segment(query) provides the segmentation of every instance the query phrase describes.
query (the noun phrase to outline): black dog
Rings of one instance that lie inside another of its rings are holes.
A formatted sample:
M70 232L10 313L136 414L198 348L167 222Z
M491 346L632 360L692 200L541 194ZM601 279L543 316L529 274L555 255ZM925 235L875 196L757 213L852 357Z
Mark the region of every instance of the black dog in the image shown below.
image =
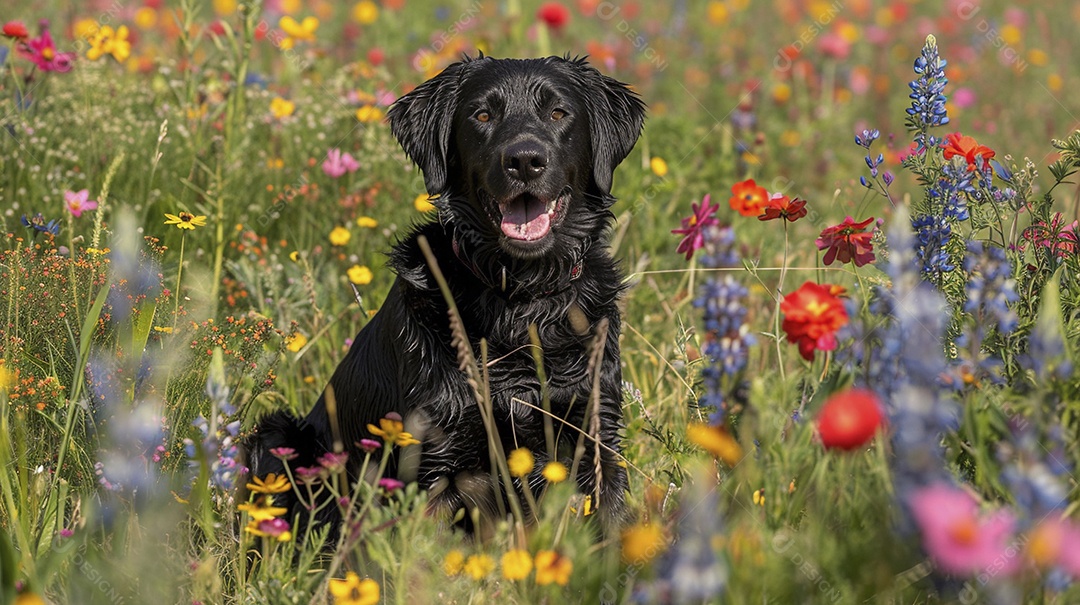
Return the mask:
M408 155L420 166L440 220L420 226L394 247L389 263L398 275L378 315L363 329L331 379L342 444L352 452L358 440L372 437L365 428L392 411L404 417L405 429L423 442L403 449L391 472L429 490L432 508L452 514L465 507L489 515L496 509L486 432L474 393L457 361L444 299L417 242L421 235L427 239L448 282L475 352L482 338L488 342L490 396L504 451L527 446L539 459L530 481L542 486L541 470L547 454L540 384L529 336L530 324L538 329L552 414L574 427L588 427L592 418L594 380L599 379L599 449L588 441L575 479L583 491L594 494L599 474L598 508L605 520L616 524L625 518L626 471L617 460L622 423L618 301L623 279L607 248L613 171L634 146L643 125L644 106L634 92L578 59L552 57L526 60L480 58L455 63L396 102L388 112L391 129ZM262 421L250 445L253 474L282 473L282 464L267 451L287 445L301 454L292 464L309 465L332 448L333 433L324 394L303 421L278 412ZM557 458L568 463L577 448L579 433L556 419ZM598 378L590 373L590 354L601 323L607 325ZM599 473L593 456L600 450Z

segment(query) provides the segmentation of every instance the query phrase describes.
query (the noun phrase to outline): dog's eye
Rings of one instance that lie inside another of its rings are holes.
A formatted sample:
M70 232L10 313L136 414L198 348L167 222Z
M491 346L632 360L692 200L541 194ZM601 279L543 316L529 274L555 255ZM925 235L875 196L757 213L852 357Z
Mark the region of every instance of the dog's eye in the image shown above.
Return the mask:
M560 120L566 116L566 112L560 109L554 109L551 114L551 118L554 122Z
M477 121L485 123L490 121L491 117L490 112L481 110L474 115L474 117Z

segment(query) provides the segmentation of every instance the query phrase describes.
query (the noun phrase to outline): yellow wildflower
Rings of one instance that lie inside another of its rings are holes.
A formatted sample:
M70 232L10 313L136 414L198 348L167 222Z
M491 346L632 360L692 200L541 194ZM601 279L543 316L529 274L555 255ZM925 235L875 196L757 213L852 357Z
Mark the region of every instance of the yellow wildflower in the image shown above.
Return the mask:
M431 202L428 193L423 193L414 198L414 207L418 212L426 213L435 209L435 206Z
M558 584L564 586L568 584L573 566L569 558L550 550L543 550L537 553L534 562L536 570L536 581L538 585Z
M271 114L277 119L281 119L290 116L294 113L296 107L294 103L281 97L276 97L271 100L270 107Z
M348 244L351 238L351 234L348 229L341 226L337 226L329 233L329 241L334 246L344 246Z
M628 528L622 535L622 558L624 562L633 565L643 565L665 550L667 545L662 528L654 523L641 523Z
M734 467L742 458L743 454L740 446L733 436L721 427L703 424L691 424L687 430L687 435L690 441L698 445L730 467Z
M353 6L352 13L353 19L362 25L369 25L373 23L377 20L379 11L378 6L372 0L362 0Z
M376 581L370 578L361 579L356 573L351 571L346 574L346 579L331 579L329 583L329 590L333 598L334 605L376 605L380 599L380 586Z
M237 510L247 512L252 520L259 521L270 520L288 513L288 508L273 506L272 499L270 496L264 495L251 502L241 504L237 506Z
M270 473L263 478L254 477L252 482L247 483L246 487L253 492L265 494L273 494L286 492L291 489L291 485L286 476Z
M187 230L193 230L197 227L201 227L206 225L206 216L200 215L196 215L183 211L176 215L165 213L167 219L164 224L169 225L176 225L178 229Z
M295 45L296 41L308 41L310 42L315 40L315 32L319 25L319 20L313 16L308 16L299 22L291 16L286 15L279 20L279 26L286 36L281 42L281 48L286 50L291 49Z
M144 6L136 10L134 17L134 21L137 27L144 30L152 29L157 25L158 17L156 10L148 6Z
M462 572L465 560L463 553L459 550L454 549L449 552L444 559L443 564L443 571L449 576L455 576Z
M526 578L529 574L532 568L532 558L528 551L523 549L515 549L509 551L502 556L500 563L502 570L502 576L508 580L520 580Z
M87 52L87 59L94 60L106 55L111 55L119 62L125 62L130 55L132 45L128 40L129 31L127 26L121 26L115 30L110 26L104 25L97 28L88 38L90 48Z
M752 499L754 504L764 507L765 503L765 489L761 488L753 492Z
M470 555L465 561L463 567L463 572L475 580L481 580L492 572L495 566L494 560L488 555L484 554Z
M286 348L290 351L296 353L305 347L308 341L308 340L304 334L298 332L286 338Z
M238 4L236 0L213 0L213 7L215 12L218 16L225 17L230 16L237 11Z
M665 160L660 157L653 156L650 161L650 168L654 174L660 177L664 177L668 172L668 166Z
M366 266L354 265L347 270L348 277L351 283L358 285L365 285L370 283L373 278L373 272Z
M509 454L507 461L510 473L513 477L523 477L531 473L535 465L535 460L531 451L527 448L522 447L514 450Z
M356 110L356 119L362 123L370 123L377 122L383 119L384 113L382 109L373 105L364 105Z
M567 479L568 475L568 471L565 465L557 461L553 461L546 464L542 472L543 475L546 480L552 483L558 483Z
M371 434L381 437L387 443L392 443L402 447L420 443L409 433L404 431L404 424L399 418L385 417L379 420L379 428L369 423L366 427Z
M362 216L356 219L356 226L363 228L374 228L378 226L378 221L372 217L366 216Z

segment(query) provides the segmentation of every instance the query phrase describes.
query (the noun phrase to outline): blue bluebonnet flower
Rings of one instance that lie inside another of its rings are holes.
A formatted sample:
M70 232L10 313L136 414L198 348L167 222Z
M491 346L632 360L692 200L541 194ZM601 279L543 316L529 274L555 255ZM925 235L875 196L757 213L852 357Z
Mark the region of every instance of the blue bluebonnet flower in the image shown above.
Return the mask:
M58 219L46 221L41 213L36 213L33 217L29 218L25 215L21 216L21 223L26 227L31 228L40 233L47 233L55 236L59 234L60 223Z
M1016 281L1013 275L1013 269L1003 248L993 245L985 245L979 241L970 241L967 245L967 253L962 265L968 276L964 310L975 316L977 326L981 327L989 323L996 324L998 331L1003 334L1011 333L1018 325L1017 313L1008 307L1019 300L1019 296L1015 289Z
M980 195L972 181L974 173L966 169L966 165L960 162L947 161L942 166L940 176L937 183L928 189L929 195L936 208L941 210L941 214L951 222L964 221L969 219L970 215L967 208L967 202L969 198L976 198Z
M917 241L916 255L918 259L921 275L932 283L940 285L943 274L953 271L955 267L947 250L952 234L950 222L945 217L926 214L913 218L911 223L916 235Z
M739 256L736 250L736 243L734 230L731 226L723 225L711 225L704 230L704 244L701 255L699 257L701 265L706 268L716 268L735 267L739 266Z
M734 377L745 368L748 360L749 348L755 342L745 323L746 313L745 302L748 292L746 288L729 276L711 279L702 286L701 294L694 302L695 307L703 309L706 331L703 352L709 363L703 371L706 393L699 403L704 406L711 406L719 410L725 410L724 376Z
M240 463L240 453L237 442L240 429L240 420L228 420L236 414L236 409L228 401L230 390L224 381L223 371L216 372L212 369L207 380L207 393L211 401L211 416L209 420L201 415L192 423L202 434L202 440L197 444L191 439L184 440L186 454L195 464L201 463L209 465L210 484L224 490L234 490L238 476L248 473L248 469Z
M726 410L725 377L735 377L747 366L749 347L756 342L745 323L747 311L745 306L748 290L729 275L721 277L711 277L702 285L698 296L694 301L694 306L702 310L706 331L703 352L708 362L703 372L706 393L700 400L700 405L712 407L719 411ZM735 250L735 235L731 226L712 226L706 230L702 265L708 268L734 267L738 264L738 256Z
M916 153L922 153L926 148L936 146L939 139L928 134L928 130L932 127L944 125L949 123L945 104L947 100L944 90L948 82L944 69L948 62L940 58L935 36L929 35L919 57L914 61L914 72L920 76L908 84L913 92L908 96L913 100L907 111L906 124L909 130L915 131L914 140L917 145Z

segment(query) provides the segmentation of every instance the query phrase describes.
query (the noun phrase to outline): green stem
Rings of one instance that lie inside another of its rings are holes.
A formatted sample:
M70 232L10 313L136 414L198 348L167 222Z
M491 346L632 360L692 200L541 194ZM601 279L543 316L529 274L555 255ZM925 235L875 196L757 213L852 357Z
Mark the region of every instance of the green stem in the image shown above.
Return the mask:
M784 222L784 246L783 259L775 295L774 328L774 340L776 348L777 360L781 382L785 381L785 372L781 348L781 304L783 297L783 286L785 279L788 264L789 242L788 224L786 219L782 219Z
M174 330L177 324L178 317L179 303L181 295L181 283L184 260L184 256L186 237L186 231L182 234L179 264L177 276L176 289L174 293L174 311L173 324L172 326Z

